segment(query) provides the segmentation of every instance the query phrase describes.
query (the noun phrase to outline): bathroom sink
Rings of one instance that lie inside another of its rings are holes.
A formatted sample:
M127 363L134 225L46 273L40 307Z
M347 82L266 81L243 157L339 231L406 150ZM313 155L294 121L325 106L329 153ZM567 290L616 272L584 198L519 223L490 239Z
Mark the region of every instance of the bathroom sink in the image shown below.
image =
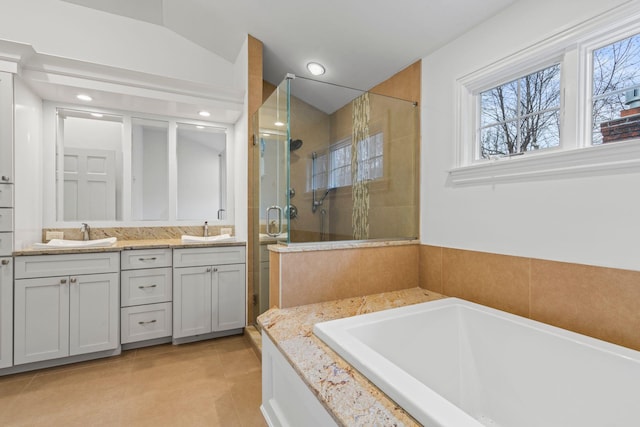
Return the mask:
M98 239L84 241L79 240L52 239L47 243L37 243L33 244L33 248L40 249L53 249L76 248L112 247L116 243L117 239L116 237L112 237L108 238Z
M222 242L235 241L235 237L233 237L229 234L220 234L222 235L211 236L203 237L205 236L200 236L182 235L181 239L183 243L194 243L217 242Z

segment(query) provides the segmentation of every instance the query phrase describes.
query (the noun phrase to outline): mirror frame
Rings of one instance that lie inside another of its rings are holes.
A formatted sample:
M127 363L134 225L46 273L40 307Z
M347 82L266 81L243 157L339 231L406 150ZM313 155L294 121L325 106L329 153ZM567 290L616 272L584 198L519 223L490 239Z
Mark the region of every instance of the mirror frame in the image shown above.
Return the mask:
M43 151L43 195L43 228L73 228L79 226L82 220L72 221L58 220L57 211L58 188L64 183L57 184L56 173L56 155L64 143L58 139L57 112L58 108L123 116L123 123L122 147L123 151L123 190L122 199L123 215L121 220L109 221L90 221L91 227L114 227L189 226L201 225L206 220L211 225L227 225L235 223L234 178L234 166L232 161L235 157L234 124L211 122L137 112L95 107L87 105L69 104L43 100L43 124L42 129ZM177 156L176 151L177 123L200 125L224 129L226 137L226 219L220 221L216 218L202 218L202 220L177 220ZM133 220L131 206L131 174L132 118L138 118L165 121L169 123L168 147L169 151L168 163L169 185L169 220Z

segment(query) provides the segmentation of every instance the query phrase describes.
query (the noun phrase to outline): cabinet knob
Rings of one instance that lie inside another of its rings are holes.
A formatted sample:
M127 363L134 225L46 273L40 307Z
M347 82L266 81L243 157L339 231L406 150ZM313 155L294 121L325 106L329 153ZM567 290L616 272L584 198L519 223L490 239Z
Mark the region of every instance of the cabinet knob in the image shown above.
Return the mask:
M7 265L11 262L7 259L3 259L0 264L3 265Z
M75 283L77 282L77 278L74 277L70 279L70 283Z
M2 181L8 182L10 181L10 177L8 176L4 176L4 174L1 178Z
M61 279L60 282L61 284L65 284L67 283L67 279Z
M213 270L214 272L218 272L218 268L214 268Z
M211 272L212 270L211 266L210 268L209 266L206 270L206 272Z

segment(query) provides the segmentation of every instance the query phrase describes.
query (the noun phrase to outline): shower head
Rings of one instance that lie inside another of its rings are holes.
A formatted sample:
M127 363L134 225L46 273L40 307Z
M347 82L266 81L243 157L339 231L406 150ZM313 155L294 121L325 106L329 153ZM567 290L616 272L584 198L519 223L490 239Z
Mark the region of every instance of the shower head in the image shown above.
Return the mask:
M290 151L294 151L299 149L303 144L303 141L300 139L295 139L297 140L290 139L289 144Z

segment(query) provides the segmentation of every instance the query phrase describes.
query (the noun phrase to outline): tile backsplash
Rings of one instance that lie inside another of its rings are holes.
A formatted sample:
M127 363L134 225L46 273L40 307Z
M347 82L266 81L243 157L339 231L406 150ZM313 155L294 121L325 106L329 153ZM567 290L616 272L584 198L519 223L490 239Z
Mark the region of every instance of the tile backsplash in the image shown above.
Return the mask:
M98 227L90 229L90 239L99 239L109 237L116 237L120 240L142 240L165 239L178 239L183 235L191 235L202 236L204 231L203 226L168 226L164 227L118 227L104 228ZM47 231L53 231L64 232L64 239L77 240L82 240L82 234L79 227L74 228L48 228L42 230L42 241L46 242L46 235ZM232 228L232 235L236 233L234 225L208 225L209 235L213 236L221 234L221 228Z

